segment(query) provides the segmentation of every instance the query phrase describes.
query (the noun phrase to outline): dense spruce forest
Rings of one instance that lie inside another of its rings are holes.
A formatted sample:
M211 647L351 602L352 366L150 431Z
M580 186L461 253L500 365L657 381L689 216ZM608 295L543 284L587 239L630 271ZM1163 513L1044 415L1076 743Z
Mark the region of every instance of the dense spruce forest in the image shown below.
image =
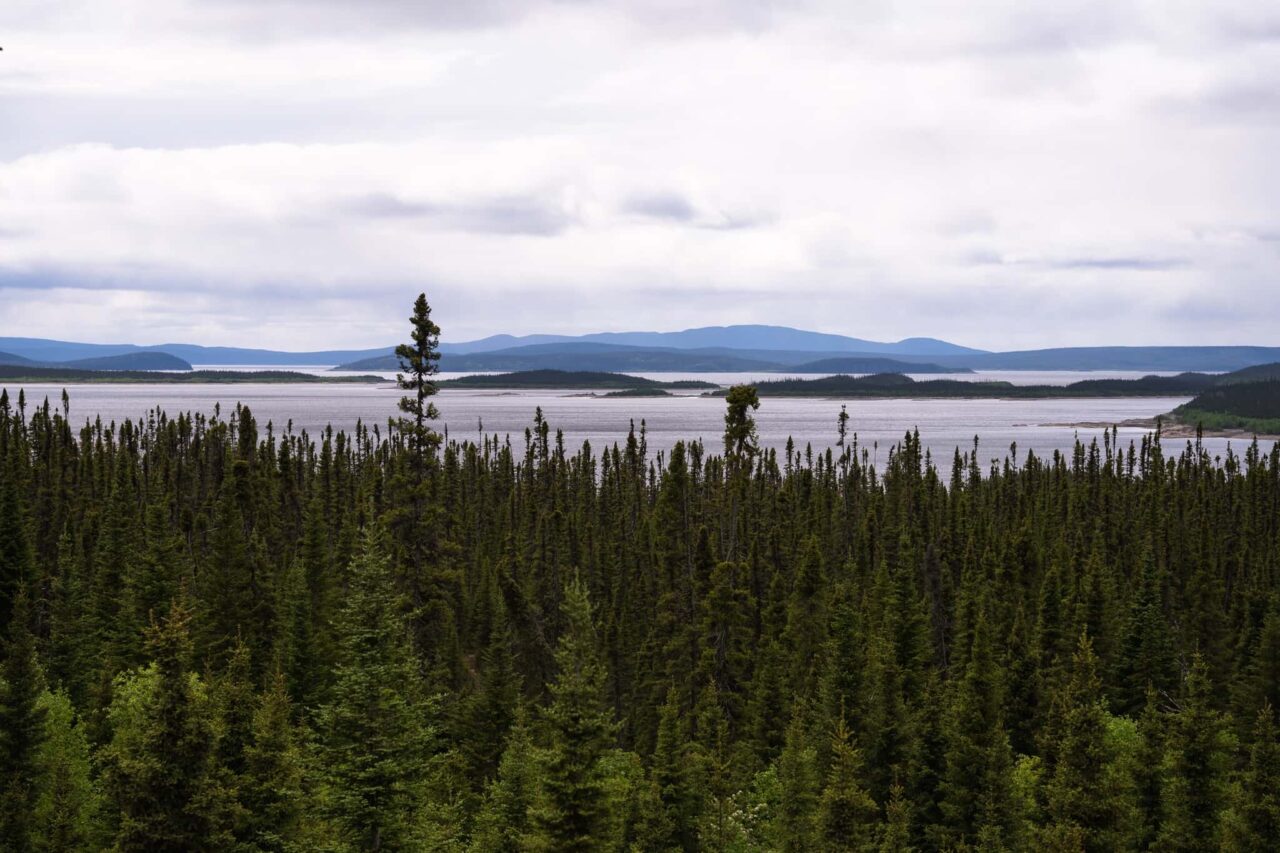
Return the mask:
M642 424L608 448L570 448L538 411L523 436L445 442L432 428L437 328L419 297L411 343L400 348L404 416L394 423L312 435L257 421L244 406L222 415L153 412L120 424L69 423L66 403L0 397L0 622L5 632L0 707L0 832L9 851L600 851L1271 850L1280 836L1280 450L1213 459L1194 443L1168 459L1157 434L1123 448L1114 435L1046 460L1010 451L1004 464L983 466L977 444L935 461L909 432L880 470L834 411L832 450L758 448L751 415L760 402L749 386L728 393L723 448L690 443L651 457Z

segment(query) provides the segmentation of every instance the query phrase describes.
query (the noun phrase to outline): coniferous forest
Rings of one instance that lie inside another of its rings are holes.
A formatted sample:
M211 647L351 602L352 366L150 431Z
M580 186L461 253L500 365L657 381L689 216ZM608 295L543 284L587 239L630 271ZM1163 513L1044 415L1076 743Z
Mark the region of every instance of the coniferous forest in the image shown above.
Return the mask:
M641 424L610 447L572 447L536 412L524 436L445 441L433 427L437 329L421 296L400 358L405 396L398 421L312 436L256 420L246 407L211 415L152 412L122 424L70 423L67 402L0 397L0 832L9 851L605 851L1272 850L1280 837L1280 451L1212 459L1193 442L1170 458L1157 434L1123 447L1115 434L1047 460L1011 450L1002 465L982 466L977 444L941 461L923 454L918 436L908 433L879 469L855 440L856 425L832 412L833 449L759 449L751 416L760 402L749 386L728 393L723 447L689 443L650 455Z

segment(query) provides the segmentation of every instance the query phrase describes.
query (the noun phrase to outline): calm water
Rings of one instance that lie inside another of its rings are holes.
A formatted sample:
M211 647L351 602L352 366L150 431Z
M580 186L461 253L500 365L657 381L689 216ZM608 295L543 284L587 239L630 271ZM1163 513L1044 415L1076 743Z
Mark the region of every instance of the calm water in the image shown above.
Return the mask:
M851 428L865 447L879 446L880 460L908 429L918 428L923 442L946 468L955 447L968 448L979 435L984 459L1002 458L1016 441L1020 458L1029 450L1048 456L1055 450L1069 451L1077 435L1085 440L1101 435L1101 429L1064 426L1076 422L1116 423L1165 413L1188 399L1173 398L1034 400L847 400ZM650 452L669 449L676 440L702 438L710 449L718 450L723 427L723 400L689 395L667 398L600 398L565 392L541 391L508 392L445 390L437 398L444 428L455 438L475 436L482 424L485 433L510 436L519 445L539 406L553 429L562 429L571 449L588 440L597 449L624 440L631 421L646 423ZM238 401L249 405L262 428L270 421L281 431L291 420L293 429L314 434L327 425L350 429L359 419L371 425L395 416L400 393L389 383L376 385L68 385L72 418L78 422L99 416L106 422L138 417L157 406L170 413L196 411L211 414L218 403L225 416ZM841 400L766 398L756 416L762 445L781 448L791 436L799 448L811 443L817 451L834 444ZM48 397L57 406L63 385L26 385L29 405ZM1226 451L1226 439L1205 440L1212 454ZM1138 439L1145 430L1121 427L1121 440ZM1175 453L1185 442L1169 439L1165 447ZM1068 381L1099 374L1069 374ZM1031 381L1045 382L1045 374L1031 374ZM734 374L725 381L742 381L748 377ZM1243 441L1231 442L1238 452L1243 450Z

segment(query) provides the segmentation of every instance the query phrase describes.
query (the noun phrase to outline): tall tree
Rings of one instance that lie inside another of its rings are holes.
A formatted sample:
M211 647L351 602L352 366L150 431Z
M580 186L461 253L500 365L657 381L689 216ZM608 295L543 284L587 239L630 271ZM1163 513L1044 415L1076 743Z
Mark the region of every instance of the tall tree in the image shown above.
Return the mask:
M566 587L563 609L564 631L555 654L558 673L550 687L551 703L543 712L543 725L547 737L540 803L535 816L538 842L541 848L558 851L589 851L599 849L602 830L606 818L607 802L601 763L613 740L614 725L605 703L606 669L600 657L591 606L584 585L576 579Z
M47 711L40 701L43 690L43 679L36 656L35 642L29 627L31 615L25 591L20 591L13 608L0 685L0 836L15 853L24 853L32 849L36 837L32 823L32 814L41 782L37 772L41 746L46 737L45 722Z
M382 539L376 527L367 529L361 551L350 568L348 593L337 623L338 660L330 702L321 708L318 717L320 763L326 778L323 808L347 842L357 849L371 851L404 849L413 847L435 733L430 703L425 700L400 602L393 586Z

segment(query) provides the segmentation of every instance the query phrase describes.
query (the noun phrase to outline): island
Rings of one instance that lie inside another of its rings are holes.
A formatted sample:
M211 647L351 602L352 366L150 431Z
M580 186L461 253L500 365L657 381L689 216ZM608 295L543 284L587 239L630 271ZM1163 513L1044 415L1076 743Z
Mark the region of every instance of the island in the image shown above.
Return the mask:
M195 370L176 372L136 370L101 370L15 365L0 365L0 381L37 383L64 382L70 383L171 384L232 384L255 383L285 384L384 383L388 381L383 377L372 375L340 376L320 376L292 371L273 370L257 371Z
M494 374L475 375L440 381L437 386L443 389L525 389L548 390L707 390L720 388L719 384L697 380L660 381L621 373L586 371L569 371L553 369L545 369Z
M755 387L760 397L925 398L1049 399L1054 398L1194 396L1216 386L1223 378L1214 375L1198 373L1184 373L1174 376L1147 376L1137 379L1088 379L1064 385L1016 385L1005 381L915 380L903 374L877 374L865 376L836 375L812 379L782 379L758 383ZM723 396L727 391L710 392L707 396Z
M1252 382L1226 382L1202 393L1167 416L1170 421L1186 428L1194 428L1217 434L1255 434L1261 436L1280 436L1280 379L1270 378Z

